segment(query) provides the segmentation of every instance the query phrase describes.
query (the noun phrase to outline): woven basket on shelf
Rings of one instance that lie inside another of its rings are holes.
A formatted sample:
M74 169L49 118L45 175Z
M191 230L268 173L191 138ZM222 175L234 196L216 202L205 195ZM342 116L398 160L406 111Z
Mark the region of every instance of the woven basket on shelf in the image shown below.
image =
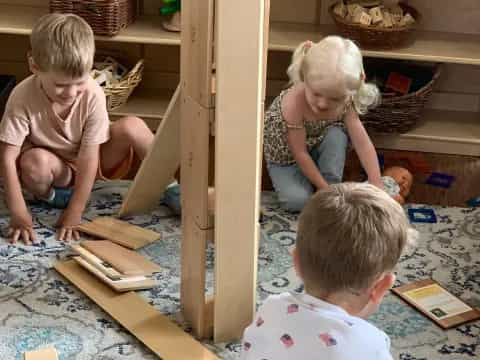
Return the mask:
M413 42L415 33L416 26L421 20L421 14L414 8L403 3L399 3L405 14L408 13L415 19L415 23L402 26L396 26L389 28L372 25L369 26L350 22L333 12L336 2L329 7L329 12L335 23L340 33L345 37L355 41L363 48L382 49L391 49L405 46Z
M102 87L106 96L107 103L107 107L108 111L112 111L117 109L121 106L126 103L129 97L133 91L141 81L143 72L144 64L143 59L137 62L135 66L131 69L123 79L116 83L105 86Z
M441 64L435 64L431 70L431 79L426 84L416 91L400 96L382 96L381 104L375 108L369 110L367 114L361 116L361 119L368 131L384 133L403 133L412 129L421 118L421 113L433 90L434 84L440 75L441 71Z
M86 20L92 28L96 35L112 36L117 34L120 30L126 27L135 20L137 11L137 0L49 0L50 12L73 13L80 16Z

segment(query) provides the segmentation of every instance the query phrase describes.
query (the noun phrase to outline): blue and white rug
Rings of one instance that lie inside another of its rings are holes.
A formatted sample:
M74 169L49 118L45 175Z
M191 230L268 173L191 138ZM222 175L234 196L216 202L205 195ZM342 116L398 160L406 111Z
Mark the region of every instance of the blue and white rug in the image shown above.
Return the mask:
M60 360L76 360L157 359L154 355L52 268L54 262L68 255L64 244L56 241L53 224L60 213L56 210L34 206L35 229L41 241L35 246L9 245L4 238L0 239L0 359L21 360L25 351L53 345L57 348ZM420 233L418 246L403 256L399 265L397 285L420 279L433 278L471 305L480 308L480 209L434 207L438 223L415 225ZM393 295L388 295L378 312L370 320L390 335L394 359L410 360L431 359L480 359L480 322L464 325L452 330L444 331ZM264 215L258 261L258 305L270 294L302 288L293 271L289 251L295 240L297 217L281 210L271 194L263 194ZM179 255L180 221L166 208L161 206L149 215L128 218L130 222L160 232L163 239L142 249L142 253L162 266L162 272L157 274L160 286L142 293L152 305L179 322ZM116 214L129 183L125 182L97 183L85 219L91 219L97 216ZM238 359L239 342L207 345L223 359ZM4 230L9 223L6 208L0 206L0 227ZM210 270L207 279L208 287L212 287L213 251L209 248L208 263Z

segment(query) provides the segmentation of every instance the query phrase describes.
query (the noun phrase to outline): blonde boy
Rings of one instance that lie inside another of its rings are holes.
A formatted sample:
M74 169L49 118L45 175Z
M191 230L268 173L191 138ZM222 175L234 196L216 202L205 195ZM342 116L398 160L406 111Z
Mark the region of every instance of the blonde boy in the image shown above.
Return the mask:
M409 224L400 205L382 190L367 184L344 183L331 186L315 194L307 203L300 216L296 246L293 256L295 269L304 282L305 294L285 293L269 297L259 309L254 322L245 330L243 342L242 359L300 359L304 360L315 359L343 360L350 359L391 359L389 339L387 335L363 319L374 311L394 282L395 276L392 272L407 242Z
M143 160L153 139L153 135L140 118L126 117L110 125L103 91L90 76L95 50L94 36L91 28L84 20L74 14L48 14L39 19L32 30L31 39L31 53L28 58L32 75L19 83L10 95L0 127L0 151L1 173L4 178L6 201L11 214L8 236L13 243L20 239L27 244L35 241L32 218L22 195L22 187L54 207L65 208L57 223L59 241L79 237L74 227L79 224L95 179L118 178L124 176L129 171L135 156Z

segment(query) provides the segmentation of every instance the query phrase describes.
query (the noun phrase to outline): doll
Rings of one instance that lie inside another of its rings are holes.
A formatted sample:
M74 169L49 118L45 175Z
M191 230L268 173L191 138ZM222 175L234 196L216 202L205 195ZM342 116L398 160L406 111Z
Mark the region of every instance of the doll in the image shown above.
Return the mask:
M390 195L398 202L404 206L406 197L409 195L413 180L412 174L406 169L402 167L396 166L392 166L384 170L382 178L386 192Z

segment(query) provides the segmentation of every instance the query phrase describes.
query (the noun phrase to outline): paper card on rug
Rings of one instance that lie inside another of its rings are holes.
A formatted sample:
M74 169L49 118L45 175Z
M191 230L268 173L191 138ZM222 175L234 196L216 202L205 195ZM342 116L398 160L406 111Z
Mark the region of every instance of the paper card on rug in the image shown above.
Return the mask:
M480 318L480 312L465 303L433 280L428 279L419 281L392 289L393 292L399 296L409 304L431 319L441 327L445 329L453 327L469 321L472 321Z

